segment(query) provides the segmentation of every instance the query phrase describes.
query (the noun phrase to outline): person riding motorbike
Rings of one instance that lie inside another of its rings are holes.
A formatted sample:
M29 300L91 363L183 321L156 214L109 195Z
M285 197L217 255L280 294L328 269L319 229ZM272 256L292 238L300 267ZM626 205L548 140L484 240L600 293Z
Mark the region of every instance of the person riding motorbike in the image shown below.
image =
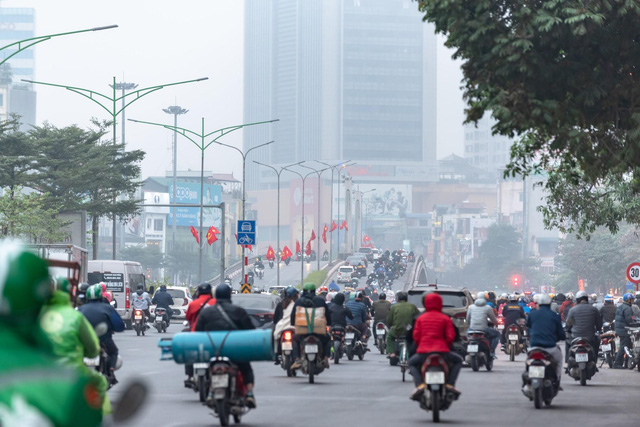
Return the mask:
M174 303L174 301L170 294L167 291L166 285L162 284L158 290L154 295L152 300L152 304L156 305L156 307L160 307L165 308L168 316L169 322L171 321L172 316L172 312L171 307Z
M294 287L291 286L286 288L284 294L284 299L279 302L276 307L273 318L274 330L273 335L274 339L278 344L278 353L281 353L280 342L281 335L284 330L292 327L291 320L291 313L298 297L299 291ZM280 364L280 360L276 357L275 365Z
M422 374L422 367L429 353L441 353L450 367L446 385L449 390L459 395L460 391L454 387L462 365L462 359L457 353L450 351L456 335L453 323L449 316L442 313L443 301L440 295L432 292L425 295L423 299L425 311L415 322L413 330L413 339L417 346L417 352L409 358L409 368L415 384L416 388L410 397L410 399L419 401L426 387Z
M469 326L469 331L478 330L485 332L490 341L491 349L491 356L495 358L495 351L500 339L500 333L494 328L489 326L489 321L496 325L498 322L493 309L489 306L484 298L478 298L473 305L468 308L466 316L466 321Z
M349 300L346 304L346 306L354 315L353 319L348 319L346 324L352 325L358 329L362 335L366 347L369 337L369 328L366 321L370 320L369 310L363 300L366 296L361 292L357 292L354 298Z
M625 353L625 347L631 349L633 346L629 333L625 326L630 326L633 321L633 315L631 307L634 301L634 296L630 293L625 293L623 296L623 303L618 306L616 310L615 323L615 332L620 340L618 350L613 368L616 369L623 369L623 360Z
M570 292L566 294L566 299L561 305L559 309L559 312L561 316L561 320L566 323L566 318L568 315L569 311L575 304L573 300L574 300L574 294Z
M336 292L340 292L340 288L338 284L333 280L332 280L328 287L329 291Z
M98 426L102 424L103 413L97 377L67 365L62 366L52 352L51 342L41 328L42 321L39 316L42 308L52 295L47 263L17 242L9 239L0 242L0 343L0 426ZM45 320L49 329L53 326Z
M556 374L559 388L563 367L563 358L561 348L556 344L560 341L566 340L566 335L559 315L553 312L550 307L551 303L551 298L546 294L541 293L536 296L537 309L532 311L527 319L526 324L529 330L530 342L530 347L539 347L543 349L552 356L556 363Z
M329 307L331 323L331 326L340 326L345 329L347 325L347 318L353 320L354 316L350 309L344 305L345 297L344 293L337 293L333 299L333 303Z
M146 324L147 328L150 328L149 323L148 323L151 317L150 310L149 312L149 307L151 304L151 299L148 293L144 290L144 286L141 284L137 286L136 294L135 292L132 299L133 301L133 308L143 310L146 316Z
M316 295L316 286L312 283L305 283L303 286L303 292L300 298L297 299L290 315L290 321L291 325L296 325L295 316L297 307L312 308L310 307L324 308L326 321L327 326L331 324L331 315L325 301L322 297ZM292 340L293 344L292 354L294 359L291 369L298 369L302 366L302 362L300 358L300 343L302 336L294 333ZM324 351L324 358L325 368L329 369L329 360L331 353L330 336L326 335L313 334L321 341Z
M326 302L326 298L328 293L329 292L327 287L325 286L323 286L319 288L317 292L318 296L322 297Z
M185 315L191 331L194 332L199 315L206 306L215 305L216 301L212 294L212 286L208 283L202 283L198 285L197 292L197 298L190 302ZM185 374L188 376L184 383L186 388L193 388L196 383L194 377L193 364L185 364Z
M195 331L215 331L246 330L255 329L250 317L243 307L232 304L231 298L232 288L225 284L219 284L215 290L215 297L216 301L215 305L207 306L201 312L196 323ZM250 362L234 362L238 368L242 375L247 391L246 401L249 408L256 408L256 401L253 393L254 385L254 374Z
M420 313L416 306L408 302L408 293L401 291L396 294L397 303L391 306L387 319L387 324L389 328L389 331L387 335L387 346L386 351L390 359L394 359L396 356L396 339L407 334L407 325L413 325L414 320Z
M604 298L604 305L601 307L600 312L603 322L612 323L615 319L616 311L616 307L614 304L614 299L612 295L607 294Z
M506 333L510 325L518 323L520 319L526 319L526 316L524 310L517 302L517 296L513 294L509 296L508 302L502 310L502 315L504 319L504 327L502 332L500 341L502 345L502 350L506 352Z
M584 291L580 291L575 295L577 303L568 313L566 323L567 331L575 338L579 337L587 339L592 345L594 361L597 360L599 345L599 338L595 335L602 329L602 319L600 314L596 308L590 303L588 294ZM567 340L567 345L570 346L570 340Z
M378 300L373 303L372 306L371 313L373 317L373 332L374 340L378 339L377 338L377 333L376 326L378 322L383 322L386 326L386 320L388 315L391 308L391 303L386 300L386 293L382 293L378 296Z

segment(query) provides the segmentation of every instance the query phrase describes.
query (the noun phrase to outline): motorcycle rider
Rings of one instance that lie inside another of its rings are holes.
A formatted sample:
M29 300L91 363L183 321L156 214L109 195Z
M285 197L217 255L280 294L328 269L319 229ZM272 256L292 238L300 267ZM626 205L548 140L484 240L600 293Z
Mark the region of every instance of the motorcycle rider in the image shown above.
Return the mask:
M551 298L546 294L541 293L536 295L536 301L538 308L532 311L528 317L526 323L527 328L529 328L530 342L530 347L541 347L552 356L556 363L556 374L559 388L563 367L563 358L561 349L557 344L558 341L566 340L566 335L559 315L553 312L550 307L551 303Z
M616 311L616 307L614 304L614 299L612 295L607 294L604 298L604 305L600 309L600 313L602 317L603 322L612 323L615 319Z
M408 302L408 293L401 291L396 294L397 303L391 306L387 319L387 324L389 328L389 331L387 335L387 346L386 351L392 361L396 356L396 339L407 334L407 325L413 325L414 320L420 313L416 306Z
M345 296L343 293L337 293L333 299L333 303L329 307L331 322L331 326L340 326L345 329L347 325L347 318L352 319L354 318L354 316L350 309L344 306Z
M508 297L510 298L506 306L503 308L502 313L504 320L504 328L502 332L501 337L502 350L506 352L506 333L510 325L514 324L518 324L520 319L526 319L526 316L524 310L517 302L517 297L514 293Z
M62 366L52 353L51 343L41 328L40 314L43 305L53 296L46 262L27 250L18 241L4 240L0 245L0 343L0 426L97 426L102 424L102 402L96 377L87 375L85 371L67 365Z
M640 317L640 291L639 291L635 293L635 300L633 304L631 306L633 314L633 316L638 317Z
M273 319L274 329L273 335L274 339L278 344L278 355L281 351L280 344L281 333L285 330L292 327L291 320L291 311L292 311L299 294L298 290L294 287L291 286L286 288L284 294L284 299L278 303L275 310ZM276 358L275 364L280 365L280 359Z
M596 308L590 303L588 294L584 291L579 291L576 295L577 304L568 312L566 324L567 330L574 338L580 337L586 339L591 343L593 351L593 360L597 361L599 345L599 340L595 333L600 331L602 327L602 319L600 314ZM566 341L570 347L569 340Z
M369 310L363 301L365 295L359 290L355 295L355 297L350 299L346 304L346 306L354 315L353 319L348 319L346 324L355 326L360 332L365 343L366 352L368 349L366 348L369 337L369 329L367 322L370 318Z
M215 290L215 297L216 301L215 305L207 306L201 312L196 323L195 331L216 331L245 330L256 329L244 308L232 304L231 298L232 288L225 284L219 284ZM234 362L241 373L247 390L246 403L249 408L256 408L256 401L253 393L254 385L254 374L250 362Z
M312 283L305 283L303 287L303 292L300 298L298 298L291 312L290 317L291 325L296 325L295 319L296 309L299 307L312 308L310 307L324 308L327 326L331 324L331 315L325 301L322 297L316 295L316 286ZM293 341L293 348L292 352L294 359L291 369L298 369L302 366L302 362L300 358L300 345L301 335L294 334L292 339ZM325 368L329 369L329 358L331 353L330 336L326 335L313 334L321 341L325 353L324 358Z
M561 305L559 309L559 312L561 316L561 320L566 323L566 318L568 314L570 309L575 305L574 301L574 296L572 292L570 292L566 294L566 299Z
M374 340L377 340L377 333L376 326L378 322L383 322L386 326L386 320L388 315L391 308L391 303L386 300L386 293L381 293L378 298L379 299L372 304L371 314L373 315L373 332Z
M215 305L216 300L213 298L211 285L205 282L198 285L197 292L197 298L190 303L185 314L186 319L189 323L190 329L194 333L199 315L206 306ZM196 383L195 382L193 368L193 364L185 364L185 373L187 376L187 380L185 380L185 387L190 388L194 387Z
M144 290L144 286L142 284L138 284L136 292L133 296L133 305L134 309L138 309L142 310L145 314L146 318L146 325L147 329L150 328L148 323L151 317L149 309L149 305L151 305L151 300L148 293Z
M340 287L338 286L334 280L332 280L328 287L329 291L334 292L340 292Z
M154 295L152 300L152 304L156 305L156 307L161 307L166 309L167 314L169 323L170 323L172 317L172 313L171 306L174 305L174 301L170 294L167 292L167 288L165 284L162 284L158 290Z
M634 301L634 296L630 293L625 293L623 296L623 303L618 306L616 310L615 323L615 332L620 340L618 350L613 368L616 369L623 369L623 360L625 353L625 347L632 349L632 343L629 333L625 327L628 326L633 322L633 315L631 307Z
M493 309L487 303L483 297L476 299L473 305L468 308L466 316L466 321L469 326L469 331L476 330L480 330L484 332L490 340L491 350L491 357L495 357L495 351L500 339L500 333L494 328L489 326L489 320L496 326L498 322Z
M455 384L462 365L462 358L456 353L449 351L455 339L455 329L450 317L442 313L443 300L439 294L432 292L426 294L423 299L425 311L416 321L413 330L413 338L417 346L417 351L409 360L409 366L410 372L413 377L416 388L410 397L410 399L419 401L426 387L421 371L428 354L436 352L442 354L450 368L446 385L447 389L459 395L460 391L455 388Z

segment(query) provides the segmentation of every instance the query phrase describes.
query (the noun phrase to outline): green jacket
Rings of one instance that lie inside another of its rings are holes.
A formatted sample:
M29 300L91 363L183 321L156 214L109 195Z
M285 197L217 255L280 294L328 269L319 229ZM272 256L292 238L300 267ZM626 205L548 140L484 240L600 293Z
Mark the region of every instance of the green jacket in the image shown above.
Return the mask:
M70 427L77 426L100 426L102 419L102 400L99 395L97 381L81 374L79 370L61 367L46 349L40 348L30 343L0 318L0 380L0 425L9 426L26 424L43 426L49 425ZM34 420L32 424L28 424L25 420Z
M99 340L93 328L84 315L74 309L71 304L69 294L61 291L55 291L50 301L43 307L40 318L40 326L47 336L51 344L54 355L64 364L84 367L83 357L93 358L98 356L100 351Z
M387 324L390 329L390 335L397 337L402 336L406 334L406 325L412 325L415 317L420 314L420 313L416 306L405 301L401 301L391 306L391 308L387 317Z

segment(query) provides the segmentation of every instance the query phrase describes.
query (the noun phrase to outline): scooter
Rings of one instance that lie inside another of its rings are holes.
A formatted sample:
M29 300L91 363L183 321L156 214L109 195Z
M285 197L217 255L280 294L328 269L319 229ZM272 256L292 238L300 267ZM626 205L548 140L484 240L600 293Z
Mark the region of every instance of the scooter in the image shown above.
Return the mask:
M345 331L343 327L339 325L335 325L330 328L330 332L332 339L332 351L333 359L335 364L339 364L339 360L345 352L345 347L344 343Z
M505 332L506 338L506 350L509 355L510 361L514 361L516 356L526 351L526 343L522 329L522 327L517 324L510 324Z
M353 360L355 354L359 359L363 361L366 350L365 344L362 340L362 336L361 332L357 328L352 325L347 325L345 336L345 350L348 360Z
M281 360L281 366L286 372L288 377L297 376L296 370L292 370L291 366L293 363L292 357L293 343L292 339L293 337L294 329L292 328L290 329L285 329L282 333L280 339L280 346L281 352L280 356Z
M590 342L587 339L580 337L572 339L569 354L567 372L574 380L579 381L582 386L586 385L587 380L590 380L597 371L596 362L594 359L593 348Z
M493 358L491 355L490 344L484 331L468 331L469 339L466 351L467 351L466 359L474 372L478 371L480 366L483 365L486 367L487 371L491 371L493 366Z
M386 346L386 335L388 331L388 327L382 322L377 322L375 327L376 329L376 344L381 354L385 354Z
M601 366L606 362L608 364L609 368L613 368L613 364L616 356L615 332L609 322L605 322L603 325L603 333L600 334L600 338L601 342L600 347L600 357L602 361Z
M324 352L321 341L315 335L307 335L302 338L301 342L302 370L303 374L308 375L309 383L312 384L315 382L315 376L321 373L325 369L323 356Z
M135 309L133 315L134 313L134 320L133 327L136 332L137 336L144 335L147 328L146 321L146 316L144 310Z
M158 332L159 333L166 332L168 323L167 314L167 310L163 307L156 307L155 312L155 316L154 325Z
M559 380L556 374L556 363L551 354L539 347L534 347L528 351L525 366L525 371L522 376L523 380L523 386L522 391L524 395L533 401L536 409L541 409L543 401L548 407L559 390Z
M274 260L270 260L268 261L269 263L269 267L272 269L274 266Z
M229 417L232 416L235 423L241 423L241 417L247 413L249 409L246 403L246 388L241 374L235 364L225 357L213 357L209 363L209 368L211 376L211 381L205 402L208 407L213 409L220 422L221 426L229 426Z
M115 383L112 378L113 376L107 362L108 360L108 355L105 348L102 344L100 347L100 353L97 357L93 358L84 358L83 361L86 366L90 368L95 370L104 376L107 380L109 390ZM118 355L116 363L115 370L119 370L121 367L123 362L121 357L122 356Z
M442 355L437 353L428 354L422 369L424 376L424 383L427 385L425 391L420 400L420 407L425 410L432 412L433 422L440 422L440 411L444 411L448 409L453 401L457 400L459 396L454 391L450 390L445 386L449 371L449 367L446 361Z
M259 279L262 279L264 276L264 268L262 267L256 267L255 269L254 267L255 273Z

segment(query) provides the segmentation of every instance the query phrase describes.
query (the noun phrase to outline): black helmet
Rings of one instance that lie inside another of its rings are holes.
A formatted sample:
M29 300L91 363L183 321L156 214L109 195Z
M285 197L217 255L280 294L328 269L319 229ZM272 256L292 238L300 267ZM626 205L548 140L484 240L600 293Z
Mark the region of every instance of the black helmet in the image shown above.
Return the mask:
M406 292L402 291L401 291L396 294L396 299L399 301L408 301L408 295Z
M343 293L339 293L334 296L333 301L336 304L341 305L344 303L345 299L345 295Z
M142 284L138 284L137 289L138 290L144 290L144 288Z
M211 295L212 289L210 284L208 283L203 283L199 284L197 289L198 295L205 295L203 294Z
M160 285L160 289L165 290L167 289L165 288L167 288L165 284L161 284L163 285Z
M384 300L386 300L386 295L385 293L382 293L379 295L379 299Z
M215 296L217 300L231 300L231 294L232 292L231 287L226 284L222 284L218 285L215 290Z

